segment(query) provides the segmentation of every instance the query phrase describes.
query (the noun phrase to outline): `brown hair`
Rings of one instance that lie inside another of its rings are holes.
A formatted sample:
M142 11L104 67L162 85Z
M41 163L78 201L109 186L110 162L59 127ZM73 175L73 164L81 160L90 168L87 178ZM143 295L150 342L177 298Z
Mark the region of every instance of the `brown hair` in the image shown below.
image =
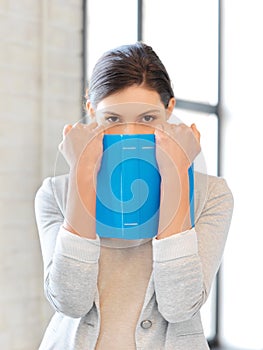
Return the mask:
M164 106L167 108L170 98L175 96L174 95L169 76L163 64L151 47L141 42L138 42L134 44L121 46L109 51L105 52L101 58L97 62L92 73L87 94L87 98L91 101L92 106L96 108L98 103L103 99L110 95L133 85L144 85L145 87L155 91L159 94Z

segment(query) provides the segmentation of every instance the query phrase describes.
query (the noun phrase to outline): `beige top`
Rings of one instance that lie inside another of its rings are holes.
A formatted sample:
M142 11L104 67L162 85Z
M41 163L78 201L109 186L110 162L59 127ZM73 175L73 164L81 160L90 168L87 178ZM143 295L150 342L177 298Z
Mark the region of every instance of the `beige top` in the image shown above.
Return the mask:
M143 304L147 287L152 270L152 240L147 240L139 245L131 247L125 245L134 243L130 241L124 241L123 246L119 248L109 247L105 247L105 240L101 245L101 251L99 263L99 271L98 284L100 299L101 325L100 333L95 350L120 350L127 349L136 350L135 339L135 331L137 323Z

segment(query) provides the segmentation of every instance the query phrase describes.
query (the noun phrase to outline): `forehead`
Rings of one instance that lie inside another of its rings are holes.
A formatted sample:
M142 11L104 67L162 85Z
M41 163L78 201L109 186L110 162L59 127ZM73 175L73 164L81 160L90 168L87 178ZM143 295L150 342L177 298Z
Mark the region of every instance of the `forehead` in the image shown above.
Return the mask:
M152 114L160 116L164 114L164 107L162 106L144 103L134 102L128 102L126 103L119 103L111 105L106 105L102 108L96 110L96 116L98 117L102 117L108 115L124 116L127 117L142 116L146 114Z
M156 106L156 108L165 108L161 100L160 95L156 91L148 89L144 87L135 85L137 86L132 86L124 89L116 93L110 95L105 98L98 103L97 109L104 109L110 106L116 106L120 104L123 105L129 103L133 103L133 108L138 108L136 109L142 108L146 105L150 106Z

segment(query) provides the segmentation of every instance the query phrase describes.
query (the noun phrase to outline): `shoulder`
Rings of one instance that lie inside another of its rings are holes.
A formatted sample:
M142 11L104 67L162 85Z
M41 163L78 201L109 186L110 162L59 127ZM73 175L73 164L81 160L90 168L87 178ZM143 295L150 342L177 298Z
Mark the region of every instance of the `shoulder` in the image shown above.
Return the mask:
M203 208L208 206L211 207L219 205L232 211L234 203L233 195L231 190L229 187L227 182L225 178L216 176L209 175L197 172L195 172L195 200L196 210L200 213L202 212Z
M234 201L232 192L228 185L226 178L213 176L208 176L208 190L211 196L218 199L219 200L221 199L228 203L231 207L233 207L233 203Z
M63 174L65 175L61 175L53 177L49 177L45 178L36 193L35 200L37 206L38 202L43 204L43 202L50 203L52 202L58 206L63 213L64 211L67 197L68 187L68 174Z
M48 177L44 179L41 185L37 191L37 195L42 194L40 193L45 193L50 194L55 192L53 191L60 192L64 192L68 187L68 174L63 174L65 175L61 175L53 177Z
M209 175L198 172L195 172L195 181L196 191L208 191L209 194L226 193L232 195L232 193L227 183L226 179L222 177Z

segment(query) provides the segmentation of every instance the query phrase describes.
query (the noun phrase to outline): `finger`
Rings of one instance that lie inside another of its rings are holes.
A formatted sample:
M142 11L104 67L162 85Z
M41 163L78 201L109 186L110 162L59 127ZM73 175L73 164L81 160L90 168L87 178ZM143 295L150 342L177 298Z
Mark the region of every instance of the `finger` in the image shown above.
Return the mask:
M95 136L101 133L103 134L104 130L105 130L105 126L101 124L100 125L96 122L93 122L89 124L85 124L84 129L90 133L94 134L94 136Z
M158 129L156 126L155 136L156 135L159 140L164 140L168 138L174 140L178 139L177 138L177 135L180 130L180 126L179 126L175 124L167 123L168 122L158 125Z
M69 132L72 128L72 125L68 124L66 124L63 129L63 140L65 137Z
M163 125L162 123L162 128L158 130L160 130L160 134L162 134L161 138L166 138L168 137L174 140L177 138L177 135L180 130L180 126L179 126L175 124L168 123L164 123Z
M159 142L166 137L166 134L165 134L163 125L157 125L159 126L155 126L154 134L155 136L156 141Z
M164 126L164 131L168 132L167 133L171 132L174 133L174 131L177 131L181 129L186 127L186 125L182 123L178 124L172 123L165 123Z
M92 133L94 138L98 138L97 139L102 141L103 137L104 137L104 133L105 129L104 125L97 125L97 127L93 129L92 128Z
M97 122L96 121L92 121L91 123L86 126L92 131L96 131L99 126Z
M193 123L191 126L191 128L193 132L199 143L200 143L200 133L197 128L195 124Z

